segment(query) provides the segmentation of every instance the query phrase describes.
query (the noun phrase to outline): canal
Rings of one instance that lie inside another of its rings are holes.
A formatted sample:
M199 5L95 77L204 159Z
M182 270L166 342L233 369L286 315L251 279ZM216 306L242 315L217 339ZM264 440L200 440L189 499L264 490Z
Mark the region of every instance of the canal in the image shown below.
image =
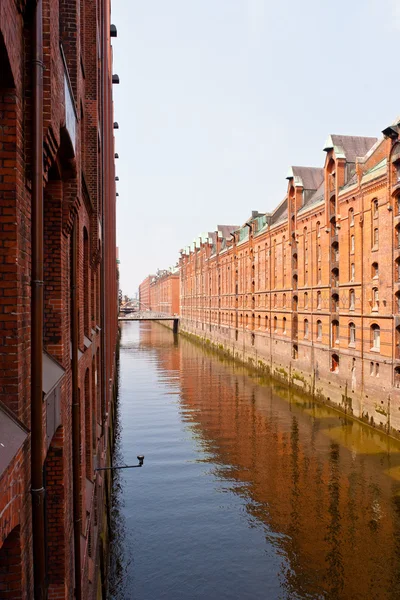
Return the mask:
M112 574L109 597L114 600L333 599L400 599L400 444L379 433L305 397L295 395L283 386L269 381L181 337L174 339L172 332L157 323L122 323L117 441L115 463L135 464L137 454L145 454L144 468L116 472L114 483L113 536L111 547Z

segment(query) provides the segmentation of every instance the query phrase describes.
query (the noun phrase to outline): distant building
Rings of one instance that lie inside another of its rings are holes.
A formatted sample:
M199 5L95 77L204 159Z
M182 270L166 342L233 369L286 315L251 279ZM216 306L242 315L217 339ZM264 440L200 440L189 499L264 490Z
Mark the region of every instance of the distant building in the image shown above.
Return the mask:
M170 315L179 314L180 296L179 298L180 283L179 270L173 271L159 271L150 284L150 303L153 311Z
M142 282L139 286L139 310L151 310L150 286L151 282L155 277L155 275L148 275Z

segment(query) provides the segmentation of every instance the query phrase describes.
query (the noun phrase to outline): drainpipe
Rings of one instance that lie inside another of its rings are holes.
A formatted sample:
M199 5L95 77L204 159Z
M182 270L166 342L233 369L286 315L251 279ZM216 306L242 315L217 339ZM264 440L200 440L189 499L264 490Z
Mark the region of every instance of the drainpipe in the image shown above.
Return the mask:
M72 356L71 366L72 374L72 428L73 480L73 504L74 548L75 572L75 596L76 600L81 600L81 550L80 546L81 528L80 493L80 402L78 384L78 339L79 333L78 329L79 325L78 314L77 287L77 224L75 219L73 226L71 244L71 334Z
M38 0L36 5L33 26L33 55L32 59L33 81L33 153L32 164L33 168L32 181L32 261L31 304L31 471L32 517L34 589L34 600L41 600L46 598L45 523L45 512L44 508L45 494L43 472L43 448L44 444L43 413L42 357L43 353L43 313L44 309L43 292L43 72L44 68L43 59L42 0Z

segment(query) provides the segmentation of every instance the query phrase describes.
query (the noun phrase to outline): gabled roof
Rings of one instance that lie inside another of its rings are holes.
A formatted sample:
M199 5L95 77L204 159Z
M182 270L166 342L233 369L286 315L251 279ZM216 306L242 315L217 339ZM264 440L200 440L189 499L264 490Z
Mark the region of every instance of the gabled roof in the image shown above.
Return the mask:
M317 190L323 181L324 175L324 169L322 168L307 167L297 166L293 166L289 168L288 174L286 178L289 179L294 178L294 185L302 186L306 190Z
M228 239L230 239L232 233L237 230L240 227L236 225L235 226L231 225L217 225L217 230L221 233L223 238Z
M349 162L355 162L356 157L363 157L377 141L376 137L347 136L341 135L330 135L326 141L324 147L324 151L328 151L333 149L337 158L344 158Z

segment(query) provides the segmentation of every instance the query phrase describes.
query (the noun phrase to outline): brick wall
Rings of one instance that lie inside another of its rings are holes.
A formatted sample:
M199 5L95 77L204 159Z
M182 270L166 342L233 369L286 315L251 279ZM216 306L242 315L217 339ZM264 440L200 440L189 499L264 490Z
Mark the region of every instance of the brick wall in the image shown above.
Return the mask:
M46 478L46 517L48 594L50 598L71 598L75 589L73 530L71 327L71 234L74 221L78 232L78 269L79 341L78 382L80 397L80 469L79 492L81 500L82 587L85 597L96 597L100 572L100 552L104 553L107 536L104 527L104 481L94 471L95 465L102 466L110 455L107 413L112 414L117 332L117 281L115 237L115 191L112 89L111 81L110 0L87 2L43 0L44 96L43 100L44 272L44 349L63 370L63 376L55 384L58 388L60 407L59 426L51 440L44 436L43 461ZM0 400L28 430L30 425L31 253L32 119L32 40L33 6L23 1L5 0L0 5ZM30 473L30 435L0 477L0 557L8 556L18 534L21 570L18 581L22 598L33 598L33 572ZM68 103L76 120L76 138L67 127L65 110ZM5 567L0 574L0 597L9 584ZM47 412L46 397L43 406L44 431L52 417ZM100 313L102 284L106 290L105 311ZM96 501L96 529L94 525L94 497ZM65 92L66 80L71 90Z

